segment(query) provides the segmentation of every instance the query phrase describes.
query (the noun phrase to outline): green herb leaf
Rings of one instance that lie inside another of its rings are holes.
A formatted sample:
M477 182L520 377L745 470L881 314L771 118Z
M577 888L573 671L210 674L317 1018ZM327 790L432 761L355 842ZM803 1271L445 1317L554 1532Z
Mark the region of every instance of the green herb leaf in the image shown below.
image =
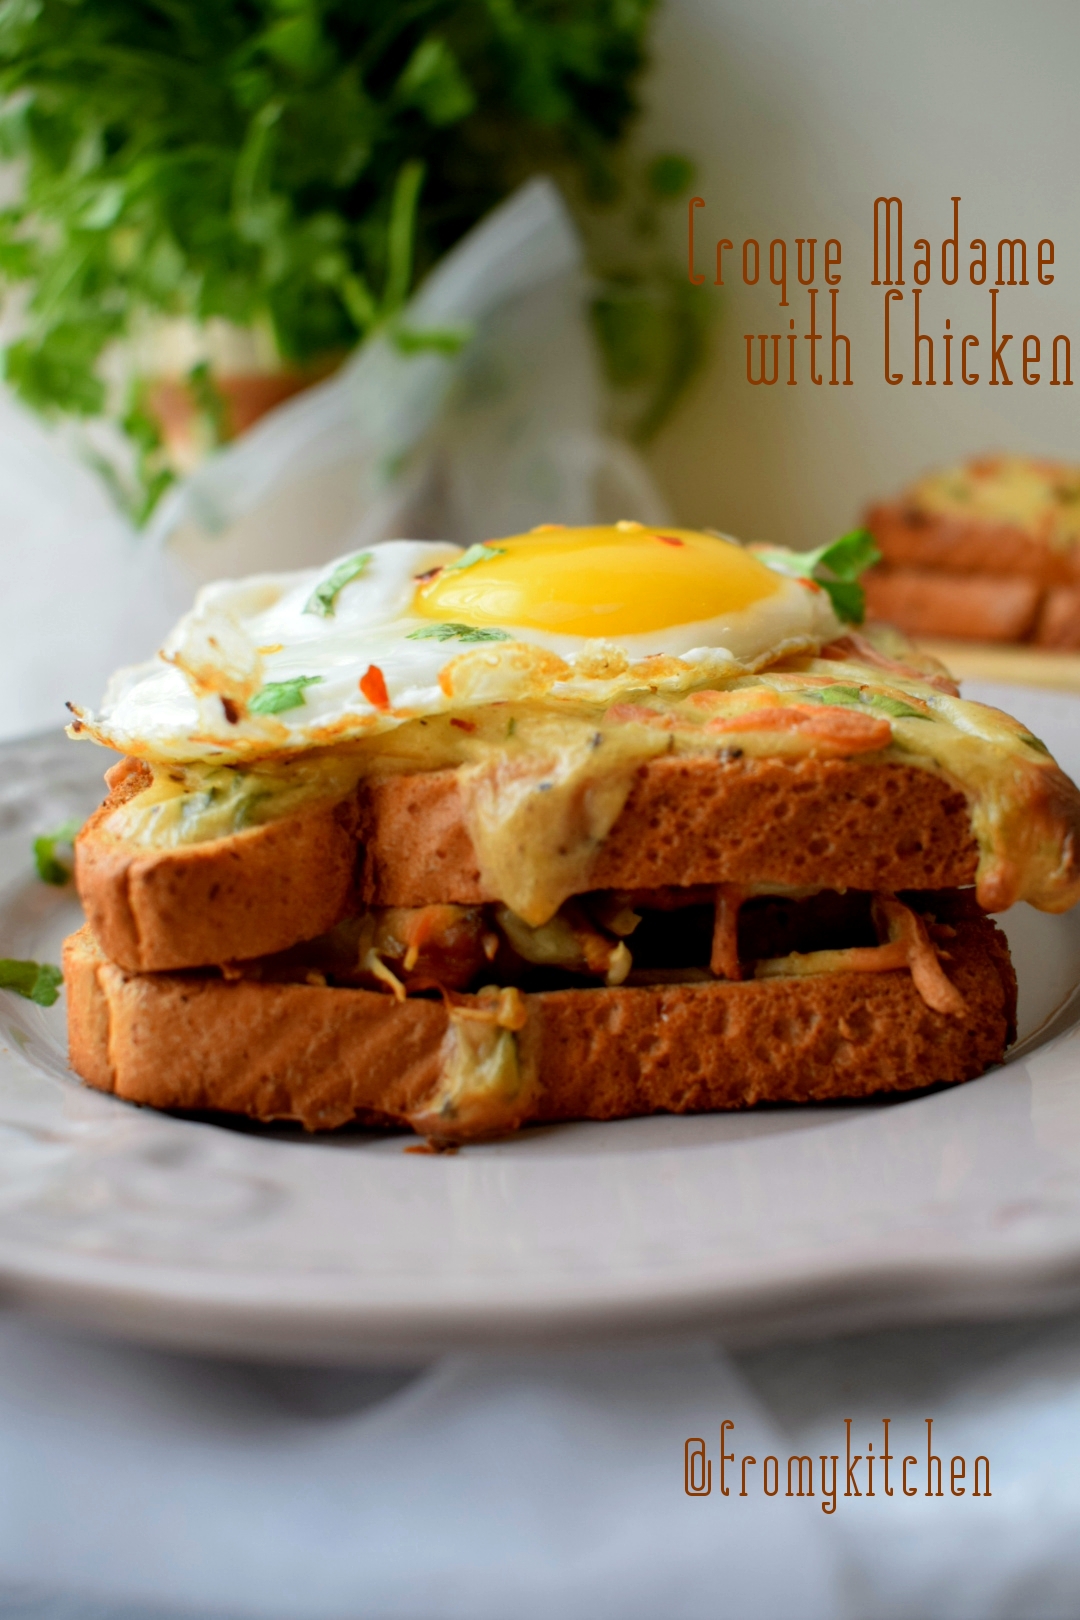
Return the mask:
M56 857L57 846L70 846L82 823L81 818L72 818L52 832L38 836L33 843L33 854L38 878L51 885L62 886L70 881L72 874L72 866Z
M430 352L453 356L461 352L474 335L475 327L466 323L438 328L412 328L393 322L388 330L390 339L399 352L408 355Z
M323 677L302 676L287 680L267 683L252 697L247 706L250 714L269 715L281 713L305 705L304 690L311 685L322 683Z
M302 612L326 617L335 615L336 597L344 587L363 573L372 559L372 552L365 551L344 559L327 578L318 584L306 603Z
M384 292L384 305L387 311L395 311L403 304L411 284L418 204L426 170L425 163L411 160L401 167L392 193L386 245L387 271Z
M476 98L455 57L445 42L438 37L428 36L417 47L398 81L398 91L403 100L417 107L432 126L443 127L457 122L472 112L476 104Z
M57 1001L63 979L61 971L54 965L14 959L0 959L0 989L11 990L43 1007L49 1007Z
M214 381L209 363L204 360L193 366L188 373L188 384L199 416L207 430L210 443L215 447L225 443L229 436L228 414L226 401Z
M869 530L862 528L850 532L814 552L805 555L810 564L813 577L817 577L817 569L824 566L838 581L853 582L866 569L878 561L881 555Z
M834 684L815 692L806 692L805 697L810 700L828 704L858 708L867 707L894 718L917 718L923 720L932 718L923 711L897 698L865 688Z
M862 702L860 688L840 685L832 685L816 693L807 695L822 703L845 706L858 705Z
M814 582L820 584L829 597L835 615L843 623L859 626L865 618L865 592L859 584L820 579Z
M861 573L881 558L870 531L859 528L811 552L795 552L783 548L757 547L757 555L772 569L789 577L811 579L827 592L836 615L843 623L861 624L865 616L865 593L856 582Z
M883 693L872 692L863 694L865 702L872 708L892 718L916 718L922 720L930 720L931 716L907 703Z
M464 623L448 622L424 627L408 634L407 639L433 639L443 642L456 639L466 643L497 642L509 641L515 639L507 632L498 628L470 626Z
M1042 740L1030 733L1023 732L1019 734L1019 740L1025 743L1039 753L1047 757L1051 757L1051 751Z
M459 558L446 566L444 572L459 571L469 568L485 560L506 554L505 548L491 546L485 543L474 543Z

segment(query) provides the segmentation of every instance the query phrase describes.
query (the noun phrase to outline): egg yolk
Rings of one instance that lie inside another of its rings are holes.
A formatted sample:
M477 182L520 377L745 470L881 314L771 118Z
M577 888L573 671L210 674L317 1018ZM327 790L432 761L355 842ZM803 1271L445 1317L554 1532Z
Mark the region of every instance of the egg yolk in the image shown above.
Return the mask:
M471 548L477 559L448 566L417 588L414 610L427 618L475 625L529 628L570 635L605 638L638 635L730 615L776 593L781 587L780 579L751 553L731 542L692 530L623 525L572 528L545 526L529 533L485 542L483 549Z

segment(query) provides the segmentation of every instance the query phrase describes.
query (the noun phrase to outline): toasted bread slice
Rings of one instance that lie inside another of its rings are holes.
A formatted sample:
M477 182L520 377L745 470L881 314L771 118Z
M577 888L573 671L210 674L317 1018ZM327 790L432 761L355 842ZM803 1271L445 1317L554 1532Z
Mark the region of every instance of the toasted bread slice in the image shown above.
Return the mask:
M360 903L407 907L446 902L469 904L498 898L483 888L477 856L466 828L456 772L444 769L362 783L357 795L337 805L322 804L226 838L159 851L125 843L106 832L107 817L130 792L134 774L118 784L76 840L76 880L88 921L106 956L128 972L168 971L264 956L325 932ZM942 777L907 764L877 760L685 757L660 758L643 765L589 876L589 888L634 888L748 882L890 890L955 888L973 882L978 860L966 796Z
M907 971L733 983L701 982L548 991L520 996L523 1014L513 1038L521 1082L505 1108L478 1116L468 1097L446 1100L447 1041L456 1014L443 1001L305 984L226 980L214 974L132 975L105 960L88 927L69 938L64 951L72 1067L90 1084L134 1102L176 1110L213 1110L325 1130L356 1122L404 1125L445 1139L502 1132L525 1123L733 1109L764 1102L851 1098L973 1078L1001 1059L1014 1028L1016 983L1003 939L991 921L962 908L954 921L946 972L966 1003L962 1015L935 1012L923 1002ZM457 1016L468 1017L481 998L459 997Z
M1064 650L1080 650L1080 585L1054 587L1046 593L1033 639L1037 646Z
M978 859L964 794L933 773L892 761L671 758L655 759L639 769L626 804L599 853L590 875L590 888L613 889L752 882L862 889L939 889L960 887L973 882ZM362 897L369 904L414 906L436 898L466 904L497 898L484 890L475 853L464 823L454 771L382 779L362 788L360 830L367 851L362 876Z
M995 576L978 573L952 573L939 568L902 566L873 570L862 578L869 615L894 625L910 636L950 637L991 642L1015 642L1027 638L1035 625L1043 594L1041 586L1034 580L1012 575Z
M109 958L132 971L170 969L265 955L326 931L356 908L358 859L356 798L334 804L316 803L293 814L218 840L159 851L129 844L110 835L105 826L112 812L149 781L149 773L132 760L126 773L109 772L110 794L79 833L75 845L75 880L87 920Z
M951 574L1006 577L1026 580L1041 588L1056 584L1075 583L1080 577L1080 554L1075 547L1054 546L1044 535L1006 520L992 522L981 516L966 518L921 510L908 499L872 506L864 519L888 565L893 567L942 570Z

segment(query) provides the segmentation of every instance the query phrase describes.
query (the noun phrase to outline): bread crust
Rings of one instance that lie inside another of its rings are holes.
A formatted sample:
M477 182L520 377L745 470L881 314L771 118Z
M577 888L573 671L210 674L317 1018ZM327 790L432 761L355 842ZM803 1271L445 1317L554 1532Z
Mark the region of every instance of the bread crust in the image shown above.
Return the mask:
M1068 586L1056 586L1046 593L1033 640L1039 646L1063 650L1075 650L1080 648L1080 585Z
M845 760L721 759L678 755L650 761L638 770L625 807L600 851L588 881L591 889L612 889L750 882L892 890L954 888L973 883L978 860L965 794L932 772L895 762ZM477 856L465 826L456 773L443 771L385 778L361 785L359 833L366 846L361 895L368 904L414 906L443 901L470 905L498 898L483 887Z
M1001 1058L1012 1035L1016 984L1003 939L989 919L969 915L956 921L946 971L967 1002L962 1018L934 1012L922 1002L906 971L874 975L843 973L809 979L564 990L526 995L527 1023L518 1038L522 1063L539 1080L529 1120L611 1119L652 1113L726 1110L768 1101L804 1102L863 1096L973 1078ZM292 1120L311 1130L332 1129L353 1121L407 1124L436 1087L448 1016L441 1002L411 998L403 1003L369 991L179 975L131 975L105 960L87 927L66 942L64 954L72 1067L92 1086L156 1108L226 1111L265 1121Z
M75 881L88 921L107 956L129 972L169 970L266 955L325 932L357 908L357 808L354 798L335 804L316 804L281 819L221 839L164 850L147 849L115 838L104 827L111 813L139 787L130 774L118 782L75 840Z
M954 574L1005 576L1026 579L1042 589L1050 585L1080 582L1080 549L1053 547L1048 540L1012 524L963 519L923 512L902 498L870 507L864 520L889 566L937 569Z
M76 839L75 879L89 924L108 958L129 972L156 972L220 964L271 954L327 931L363 903L390 906L480 902L499 898L485 888L465 822L456 771L442 770L362 782L356 797L335 806L319 805L227 838L161 851L125 844L104 830L108 816L133 791L131 774L118 786ZM634 888L753 881L890 890L962 887L973 882L978 861L965 794L932 772L893 762L846 760L723 759L687 756L656 759L639 768L623 812L600 852L589 881L592 888Z
M1038 581L1013 575L947 572L943 563L938 567L899 566L873 570L862 578L869 616L892 623L911 636L949 637L994 642L1015 642L1027 638L1034 629L1044 591Z

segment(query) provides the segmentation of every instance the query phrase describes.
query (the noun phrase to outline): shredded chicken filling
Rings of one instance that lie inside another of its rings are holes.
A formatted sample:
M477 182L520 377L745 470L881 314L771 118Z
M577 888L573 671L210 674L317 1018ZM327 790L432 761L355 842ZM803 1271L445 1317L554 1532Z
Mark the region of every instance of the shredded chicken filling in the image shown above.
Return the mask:
M504 905L465 906L444 904L415 908L372 908L320 938L273 957L224 969L228 974L375 989L403 1001L412 994L436 993L450 999L494 984L508 994L591 982L608 986L812 977L825 974L907 972L927 1007L959 1016L966 1006L945 970L953 928L935 916L941 897L876 894L759 886L721 885L587 894L566 902L549 922L534 927Z

